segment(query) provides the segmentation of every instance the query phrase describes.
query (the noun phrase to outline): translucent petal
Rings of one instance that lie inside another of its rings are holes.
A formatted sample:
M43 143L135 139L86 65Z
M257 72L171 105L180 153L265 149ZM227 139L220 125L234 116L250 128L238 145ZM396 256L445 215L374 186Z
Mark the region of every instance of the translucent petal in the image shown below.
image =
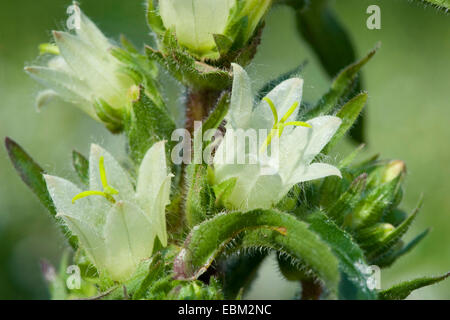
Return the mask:
M128 200L134 198L134 189L127 172L122 167L114 158L114 157L105 150L96 144L92 144L91 147L89 161L89 185L90 190L95 190L102 191L103 189L100 176L99 163L100 157L104 156L104 164L108 185L116 189L119 193L113 197L117 200ZM104 197L101 201L108 201Z
M303 86L303 79L297 78L292 78L282 82L271 91L266 97L272 100L277 110L279 119L281 119L295 102L301 103ZM271 129L274 123L274 118L269 106L265 100L261 100L253 112L251 124L252 128L259 129ZM286 121L292 121L296 120L299 108L297 108ZM286 133L292 130L292 126L285 129Z
M92 90L76 77L66 72L39 66L31 66L25 68L25 71L34 79L43 85L53 90L65 100L77 104L82 104L87 105L92 96Z
M233 80L232 93L230 105L230 109L228 114L228 118L233 128L247 128L252 111L253 107L253 98L251 84L249 76L243 68L237 64L232 63L233 71Z
M90 44L83 41L78 37L64 32L54 32L55 41L60 50L62 55L67 63L77 75L79 79L86 82L96 94L96 96L102 97L109 102L112 101L126 101L126 89L121 85L120 81L115 73L119 66L112 56L106 55Z
M71 215L67 215L63 213L59 213L58 216L62 218L74 235L75 234L77 236L80 242L87 253L89 258L94 264L98 269L103 270L107 265L105 245L104 239L98 231L90 224Z
M340 118L333 116L320 116L306 122L312 126L312 130L311 137L308 141L308 143L303 157L307 163L310 163L316 156L326 145L331 139L334 135L342 122Z
M292 175L287 185L292 186L298 183L323 178L329 176L335 176L342 177L341 173L338 168L328 164L322 163L314 163L306 167L300 167L295 170Z
M72 200L74 196L82 192L78 187L71 182L62 178L56 177L57 176L44 175L48 190L58 213L75 218L89 225L99 232L105 220L105 213L109 210L109 206L107 202L102 201L101 197L87 197L76 201L72 204Z
M270 208L278 203L284 195L281 191L283 188L283 184L281 179L279 175L275 174L273 175L263 175L259 176L250 191L246 205L245 209L250 210L259 208L266 209Z
M74 4L75 14L77 14L79 18L80 23L79 28L75 28L77 35L84 41L89 43L93 46L97 47L98 51L107 54L107 52L111 46L108 40L92 21L82 12L78 5Z
M163 183L167 176L167 170L165 150L165 141L157 142L148 150L141 163L139 170L136 191L136 196L140 204L148 214L149 213L154 204Z
M207 51L215 47L215 43L213 38L213 34L223 34L226 27L230 10L235 3L235 0L223 0L219 1L203 0L159 0L159 10L164 24L166 28L174 29L178 40L181 44L194 50L200 53Z
M155 234L154 227L141 209L136 205L127 201L121 201L116 203L109 213L107 219L104 232L108 261L106 268L110 276L115 280L125 280L131 275L140 261L150 256L153 249Z
M167 246L167 240L166 219L166 215L165 210L166 206L170 203L170 192L171 180L174 175L168 175L163 182L160 189L155 202L153 211L151 213L151 220L156 221L155 225L156 233L160 241L163 246Z

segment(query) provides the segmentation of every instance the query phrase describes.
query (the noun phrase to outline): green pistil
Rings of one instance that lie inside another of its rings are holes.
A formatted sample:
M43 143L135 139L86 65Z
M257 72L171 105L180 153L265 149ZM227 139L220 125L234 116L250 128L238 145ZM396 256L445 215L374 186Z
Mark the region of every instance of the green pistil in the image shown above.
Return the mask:
M105 168L104 165L104 158L102 155L99 160L99 165L100 177L103 189L103 191L101 191L91 190L82 192L73 197L72 202L73 203L78 200L82 198L95 195L98 196L102 196L106 198L109 202L115 203L115 200L113 196L114 195L119 193L117 190L110 186L109 186L107 181Z
M272 100L268 97L264 97L263 100L267 102L272 112L274 119L274 124L269 134L260 149L261 153L265 151L270 144L273 138L277 133L279 138L280 137L285 127L290 125L295 126L301 126L311 128L311 125L305 122L299 121L294 121L286 122L287 119L292 115L295 110L299 105L298 101L293 104L280 120L278 122L278 116L276 108Z

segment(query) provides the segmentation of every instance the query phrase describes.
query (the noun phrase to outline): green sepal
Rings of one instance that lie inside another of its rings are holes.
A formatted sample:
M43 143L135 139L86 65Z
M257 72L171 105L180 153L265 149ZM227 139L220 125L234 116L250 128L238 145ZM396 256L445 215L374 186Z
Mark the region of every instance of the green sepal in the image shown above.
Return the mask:
M186 169L186 186L187 190L185 206L187 226L191 228L201 223L214 213L215 196L211 186L210 186L208 177L207 166L202 164L189 164Z
M335 223L339 225L343 225L347 216L351 214L354 209L361 199L366 186L367 174L362 174L355 179L344 193L342 193L338 200L327 210L327 214Z
M363 109L366 104L368 98L368 94L364 92L358 95L346 103L338 112L336 116L342 119L342 123L337 131L333 137L321 153L328 154L333 147L339 142L350 129L354 125Z
M203 132L204 134L207 130L216 129L218 128L224 119L228 112L230 105L230 97L231 95L229 91L224 91L221 95L214 109L209 115L202 125Z
M379 300L401 300L405 299L415 290L438 283L446 279L450 276L450 272L441 276L431 277L424 277L404 282L401 283L394 286L389 289L379 292Z
M215 195L216 201L215 203L217 207L225 206L227 200L226 200L232 192L236 184L237 180L236 176L235 178L231 178L219 184L213 186L213 188Z
M213 34L214 40L217 48L221 57L225 57L231 48L233 44L233 40L225 35L219 34Z
M174 273L178 279L196 279L208 269L211 264L226 247L236 240L236 246L239 250L247 248L263 248L276 250L308 266L311 270L326 286L332 295L336 295L339 279L338 262L328 246L313 232L309 230L307 224L298 220L294 216L274 210L254 210L247 212L234 212L217 215L194 228L187 238L180 253L174 263Z
M39 200L48 211L57 221L63 231L64 235L68 237L68 243L76 250L78 241L75 236L69 236L70 232L64 223L60 223L56 217L57 212L47 188L45 180L43 176L46 172L26 153L24 149L11 139L8 136L5 140L5 145L10 159L22 180L31 190L35 194Z
M387 210L391 209L392 205L393 204L400 186L401 177L397 177L391 181L377 186L368 192L364 198L355 209L352 215L351 228L364 228L380 221ZM367 183L369 189L369 180Z
M403 242L396 250L395 246L385 254L373 261L373 263L377 265L381 268L385 268L389 267L396 261L401 257L409 252L417 246L428 234L430 230L428 229L418 235L412 240L408 244L404 245Z
M101 99L97 99L93 104L94 109L98 117L105 125L107 129L114 133L120 133L123 129L123 114L121 110L115 109L108 104L105 100Z
M420 200L419 204L411 215L400 225L393 231L382 240L365 249L367 258L372 261L385 254L395 245L408 230L415 219L422 205L422 200Z
M232 80L232 76L230 72L210 65L200 61L196 61L187 51L179 46L176 39L170 30L167 30L162 38L160 45L162 51L158 51L148 46L145 47L146 53L150 59L156 61L171 73L173 77L188 87L198 89L207 89L222 90L228 88L231 84Z
M154 4L155 0L147 0L146 15L147 25L148 23L149 28L157 34L159 35L163 34L166 30L166 28L165 28L162 20L157 9Z
M73 167L79 178L84 185L89 185L89 161L80 153L74 150L72 152L72 163Z

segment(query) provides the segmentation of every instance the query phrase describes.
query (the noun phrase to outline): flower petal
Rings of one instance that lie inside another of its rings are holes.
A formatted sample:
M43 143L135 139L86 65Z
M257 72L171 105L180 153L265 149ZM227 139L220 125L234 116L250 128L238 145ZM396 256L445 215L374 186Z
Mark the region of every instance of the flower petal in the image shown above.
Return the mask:
M331 139L343 121L339 118L334 116L319 116L306 122L312 126L310 138L303 156L306 162L310 163L316 156L326 145Z
M153 207L161 187L167 176L167 170L165 150L165 142L161 141L154 144L146 153L141 163L139 170L136 191L136 196L139 203L144 209L147 215Z
M303 79L297 78L292 78L282 82L271 91L266 97L272 100L277 111L279 119L281 119L295 102L301 103L303 87ZM252 128L259 129L271 129L274 123L274 119L271 111L266 101L262 100L257 106L253 112L252 119ZM287 120L288 121L296 121L299 108L298 106ZM287 132L293 129L290 127L286 127Z
M133 199L134 195L134 189L127 172L122 167L115 159L114 157L105 150L96 144L92 144L91 147L89 161L89 184L90 190L97 190L102 191L103 187L101 182L99 165L100 157L104 156L104 165L108 184L120 192L116 195L114 195L115 198L121 200ZM108 200L104 199L102 200L106 201Z
M290 179L287 184L288 186L292 186L298 183L323 178L329 176L335 176L342 177L341 173L339 169L329 164L321 163L314 163L306 167L300 167L294 171Z
M176 33L177 39L181 44L201 54L215 47L213 34L223 34L225 30L230 10L236 0L223 0L219 1L203 0L161 0L159 3L159 11L165 27L173 29Z
M58 217L62 218L74 235L75 234L77 236L84 249L87 253L89 258L99 270L103 270L106 266L106 256L105 243L103 238L99 232L94 228L89 223L79 219L71 215L67 215L63 213L58 213Z
M73 7L77 16L75 17L80 23L79 28L75 28L76 34L84 41L96 47L101 52L107 53L111 45L108 40L104 35L92 21L84 14L76 3L74 3Z
M115 280L126 280L133 272L140 261L151 256L155 237L155 230L152 224L141 209L136 205L131 202L125 201L118 201L108 214L107 220L104 231L108 261L106 268L110 276Z
M167 246L167 240L166 219L166 215L165 210L166 206L170 203L170 192L171 180L173 176L171 173L165 179L162 184L158 194L155 202L153 211L151 213L152 221L156 220L155 225L157 235L160 241L163 246Z
M247 128L252 111L253 107L253 98L251 84L249 76L243 68L237 64L233 63L232 65L233 69L233 79L232 94L230 104L230 108L227 119L229 120L233 128Z
M80 199L72 203L72 198L76 195L82 192L78 187L71 182L62 178L56 177L57 176L44 175L48 190L58 213L75 218L89 225L98 232L103 224L105 220L103 213L107 208L107 206L102 206L103 203L99 197L88 197Z
M65 100L65 101L77 104L88 106L90 102L88 102L92 95L92 91L81 81L76 77L66 72L41 66L31 66L25 68L25 71L34 79L43 85L53 90ZM91 108L87 108L83 111L90 113L92 115L96 115Z

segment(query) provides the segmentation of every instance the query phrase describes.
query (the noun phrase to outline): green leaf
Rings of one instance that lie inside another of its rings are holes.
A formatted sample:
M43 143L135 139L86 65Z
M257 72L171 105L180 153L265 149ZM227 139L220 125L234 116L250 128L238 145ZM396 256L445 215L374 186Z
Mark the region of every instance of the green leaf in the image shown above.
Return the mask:
M154 4L155 0L147 0L147 23L148 25L152 30L153 31L158 34L163 34L166 30L164 26L163 22L159 14L159 10L156 8Z
M302 6L304 1L287 1L296 11L298 30L303 37L310 45L315 52L324 68L330 77L335 77L337 73L351 63L356 60L355 50L351 38L330 7L330 0L316 0L314 1L309 1L306 7ZM351 131L350 136L359 143L362 143L364 139L364 117L361 117ZM359 92L362 87L360 79L356 79L356 73L360 70L355 71L354 79L346 92L341 93L341 98L345 98L346 94ZM334 50L329 50L330 46Z
M307 221L310 223L309 229L318 234L331 248L338 259L340 271L346 275L341 279L339 299L376 299L376 292L368 286L368 279L371 274L367 271L368 267L363 252L348 233L339 228L335 223L330 220L323 214L319 213L315 213L308 217Z
M357 121L358 117L366 104L368 97L368 93L361 93L352 99L343 106L338 112L336 116L342 119L342 123L338 130L322 152L325 154L329 153L332 148L339 142L355 123Z
M50 195L43 175L45 172L25 151L25 150L14 141L8 137L5 140L5 144L9 157L22 180L32 191L36 195L40 201L53 217L55 217L57 213ZM77 238L71 235L68 239L70 244L73 248L77 248ZM60 224L64 235L70 234L65 224Z
M217 256L234 240L238 243L237 248L266 248L276 250L308 266L325 284L332 294L336 294L339 280L338 262L328 246L313 232L309 230L305 223L288 214L273 210L255 210L247 212L234 212L217 215L192 229L184 244L183 248L174 263L174 271L178 279L193 279L197 278L206 271ZM242 238L236 239L242 233Z
M394 286L389 289L379 292L379 298L382 300L401 300L405 299L415 290L428 286L435 284L444 280L450 276L450 272L444 275L433 277L424 277L409 281L403 282Z
M138 165L147 151L154 143L164 140L168 140L169 147L166 152L170 152L171 136L172 132L175 130L176 126L167 109L156 104L144 93L141 87L139 99L133 103L132 110L125 124L125 129L127 133L132 158Z
M186 181L187 191L185 207L186 211L186 218L188 226L191 228L207 219L207 218L213 214L215 200L214 193L208 181L207 165L189 164L186 169Z
M83 184L88 185L89 183L89 161L80 153L74 150L73 149L72 156L72 163L75 171Z
M340 101L346 97L351 91L355 80L360 70L375 54L379 47L378 45L363 58L356 62L343 69L334 80L332 84L330 89L316 105L305 115L305 118L308 119L318 116L322 114L328 114L332 112L338 106Z

